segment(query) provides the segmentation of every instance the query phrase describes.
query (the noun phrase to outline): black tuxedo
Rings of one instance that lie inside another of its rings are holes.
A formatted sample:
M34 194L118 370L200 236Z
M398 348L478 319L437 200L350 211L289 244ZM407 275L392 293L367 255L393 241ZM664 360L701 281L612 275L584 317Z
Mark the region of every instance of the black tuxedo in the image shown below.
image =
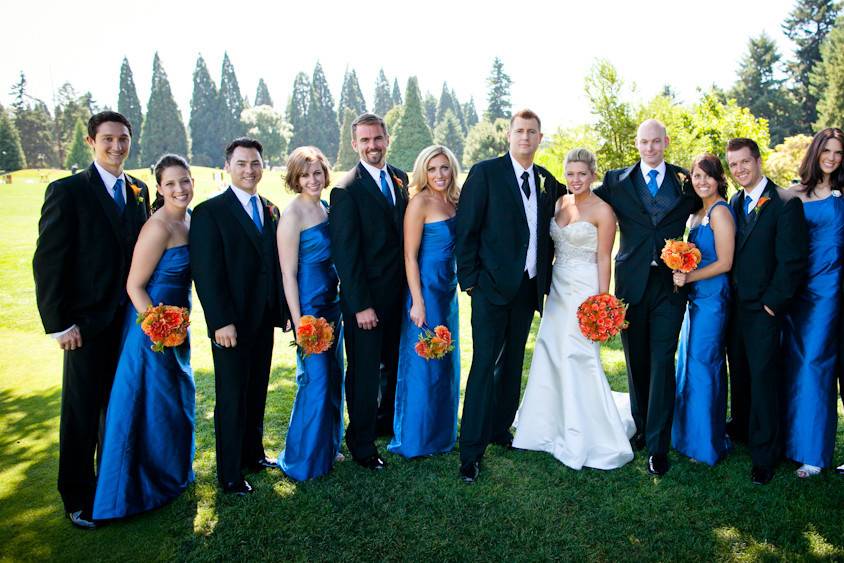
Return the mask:
M47 188L39 225L39 235L33 262L37 304L46 333L59 333L77 324L82 336L82 347L64 353L58 486L67 511L90 510L96 482L93 460L98 444L98 434L117 364L124 308L127 302L126 283L134 246L141 228L149 215L149 194L145 183L126 174L126 204L122 213L108 192L96 167L92 164L87 170L51 183Z
M801 200L795 195L769 181L761 196L769 199L748 216L745 210L745 191L739 191L730 201L737 218L737 237L732 279L735 299L728 340L728 348L731 394L731 414L734 437L748 441L754 466L773 468L780 454L782 385L780 354L781 318L805 277L808 264L808 234ZM763 311L765 305L777 314L773 317Z
M664 178L655 198L650 194L642 177L640 162L630 167L609 171L595 193L612 207L619 224L620 246L615 259L615 294L629 304L627 315L631 327L621 333L625 353L632 412L639 433L644 436L650 454L667 454L670 445L675 389L675 354L685 308L687 289L674 292L672 273L658 257L666 239L682 239L689 215L700 207L700 200L694 196L685 170L667 163Z
M376 426L392 430L403 292L406 285L403 252L403 221L408 199L406 188L409 180L404 172L389 165L385 166L394 186L395 204L390 204L364 165L359 162L330 193L329 227L333 259L340 279L340 300L344 323L344 335L347 358L346 395L350 421L346 433L346 441L353 458L363 460L378 453L375 446ZM355 313L374 308L379 321L373 330L359 329Z
M530 193L536 200L536 274L532 280L525 270L530 233L524 204L510 154L480 162L472 167L464 185L457 211L456 246L457 276L462 289L471 290L473 343L474 353L465 395L460 438L461 463L468 464L481 458L489 442L507 442L511 440L510 430L518 405L525 345L535 311L542 312L544 297L550 286L550 273L553 251L549 228L557 199L566 189L545 169L535 164L533 170L536 189Z
M276 227L280 214L271 202L261 197L263 224L260 233L230 187L225 192L198 205L192 213L190 236L191 269L198 295L202 303L211 340L215 372L216 403L214 412L218 479L223 484L240 482L242 468L251 466L265 457L262 441L263 422L273 345L273 326L282 327L286 317L276 238ZM214 331L233 323L237 332L237 346L224 349L214 341Z

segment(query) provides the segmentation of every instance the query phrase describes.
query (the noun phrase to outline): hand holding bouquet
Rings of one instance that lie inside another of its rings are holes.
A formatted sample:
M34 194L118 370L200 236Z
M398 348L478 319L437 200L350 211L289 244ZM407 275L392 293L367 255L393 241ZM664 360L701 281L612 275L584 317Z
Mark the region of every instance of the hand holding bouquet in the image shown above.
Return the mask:
M666 243L661 252L661 258L666 265L673 271L678 271L687 274L697 268L701 261L702 257L701 253L694 243L678 240L666 240ZM677 286L674 284L674 292L677 293Z
M451 333L447 327L443 325L439 325L432 330L427 325L423 325L423 329L415 346L415 350L418 355L426 360L437 359L443 359L445 355L454 350L454 346Z
M605 342L630 325L625 319L627 306L623 301L608 293L602 293L588 298L578 307L577 318L581 332L587 338L595 342Z
M190 323L188 309L183 307L160 304L156 306L151 306L144 312L138 314L136 322L141 325L142 331L149 336L152 342L151 349L156 352L163 352L164 348L179 346L184 343Z
M300 318L299 325L296 331L296 341L290 345L299 347L303 358L313 354L320 354L328 350L331 346L334 340L334 333L333 324L327 322L325 318L321 317L317 318L311 315L305 315Z

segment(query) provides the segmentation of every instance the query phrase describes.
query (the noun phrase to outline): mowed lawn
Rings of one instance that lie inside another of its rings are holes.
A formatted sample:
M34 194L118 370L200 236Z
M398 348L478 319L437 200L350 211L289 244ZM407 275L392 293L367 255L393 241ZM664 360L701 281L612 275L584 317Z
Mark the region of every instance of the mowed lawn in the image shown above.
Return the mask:
M619 471L570 470L546 454L489 448L478 484L466 487L457 477L458 453L408 461L386 453L386 442L378 443L390 467L377 475L346 461L324 478L297 484L273 470L249 477L257 491L245 498L223 496L215 485L213 420L214 390L210 348L198 299L193 312L193 362L197 388L195 482L180 498L164 508L89 532L73 529L65 518L56 486L62 354L54 342L43 334L36 310L31 265L45 183L64 174L53 170L46 179L41 172L17 172L11 185L0 185L0 527L0 560L365 560L498 560L587 559L595 560L844 559L844 478L829 471L812 480L797 480L792 462L782 463L772 483L762 488L749 483L749 453L741 446L714 469L671 452L672 470L660 480L646 474L644 453ZM289 335L277 332L265 423L265 446L273 457L282 447L295 391L294 360ZM617 341L603 348L602 357L613 389L627 390L623 356ZM468 301L461 295L461 361L464 386L472 354ZM260 191L282 207L290 196L283 192L279 173L267 172ZM217 189L210 169L196 169L197 203ZM838 426L836 463L844 462L844 423ZM533 335L528 343L527 366L533 349ZM149 183L149 172L139 174Z

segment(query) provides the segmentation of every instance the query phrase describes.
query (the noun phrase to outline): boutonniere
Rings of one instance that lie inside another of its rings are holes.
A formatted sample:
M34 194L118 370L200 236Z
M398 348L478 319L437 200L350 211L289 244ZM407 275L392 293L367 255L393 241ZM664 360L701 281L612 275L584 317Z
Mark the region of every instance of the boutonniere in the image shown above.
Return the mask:
M771 199L767 197L762 196L764 197L760 197L755 206L753 210L754 213L758 214L760 210L763 206L765 204Z
M841 191L837 190L831 190L831 195L834 197L842 197L842 195Z
M703 226L705 226L709 224L709 216L707 215L702 219L701 224Z
M399 178L395 175L391 175L392 179L395 186L400 189L404 190L404 185L400 178Z
M548 189L543 181L544 177L544 175L538 172L537 173L536 175L537 179L537 188L540 194L540 195L544 195Z
M141 188L135 184L129 183L129 187L131 188L138 203L143 203L144 199L141 195Z
M688 180L688 176L682 172L677 172L676 174L676 178L681 188L685 188L686 184Z
M280 220L280 213L277 207L273 204L267 200L266 205L268 211L273 222L276 223Z

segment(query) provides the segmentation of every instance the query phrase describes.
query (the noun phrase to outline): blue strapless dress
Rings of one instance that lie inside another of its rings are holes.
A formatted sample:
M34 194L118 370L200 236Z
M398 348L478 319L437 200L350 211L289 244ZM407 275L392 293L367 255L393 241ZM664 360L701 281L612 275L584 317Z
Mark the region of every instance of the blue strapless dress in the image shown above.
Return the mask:
M844 253L844 197L831 196L823 200L803 203L809 234L809 261L807 279L795 297L786 315L783 328L785 409L784 438L786 457L803 464L825 467L831 466L837 424L836 383L838 320L840 301L841 260Z
M411 297L409 291L405 295L398 368L394 423L394 435L388 446L389 451L409 458L451 451L456 439L460 384L460 375L456 265L454 256L455 218L424 224L418 257L422 294L426 309L426 324L432 329L438 325L445 325L452 333L455 350L442 359L426 361L417 355L414 348L421 330L410 320Z
M330 241L327 221L301 231L299 245L298 284L301 314L323 317L335 327L335 340L331 348L324 353L303 358L297 353L297 389L284 449L281 454L279 464L286 475L298 481L319 477L329 472L339 451L343 435L343 336L338 294L338 277L330 256Z
M179 347L166 349L161 353L150 350L151 342L136 322L137 313L130 301L126 309L122 346L106 416L103 445L93 510L94 519L120 518L162 506L180 494L193 480L195 389L190 360L189 340ZM146 287L152 303L191 307L191 283L188 245L183 245L165 250Z
M730 450L731 444L726 432L726 381L725 340L731 294L728 273L691 283L688 303L680 335L676 373L676 394L672 433L672 445L678 452L712 466ZM714 234L708 222L690 229L688 240L696 244L701 252L702 258L699 269L717 261ZM732 211L727 202L718 202L709 210L709 216L716 206L721 205Z

